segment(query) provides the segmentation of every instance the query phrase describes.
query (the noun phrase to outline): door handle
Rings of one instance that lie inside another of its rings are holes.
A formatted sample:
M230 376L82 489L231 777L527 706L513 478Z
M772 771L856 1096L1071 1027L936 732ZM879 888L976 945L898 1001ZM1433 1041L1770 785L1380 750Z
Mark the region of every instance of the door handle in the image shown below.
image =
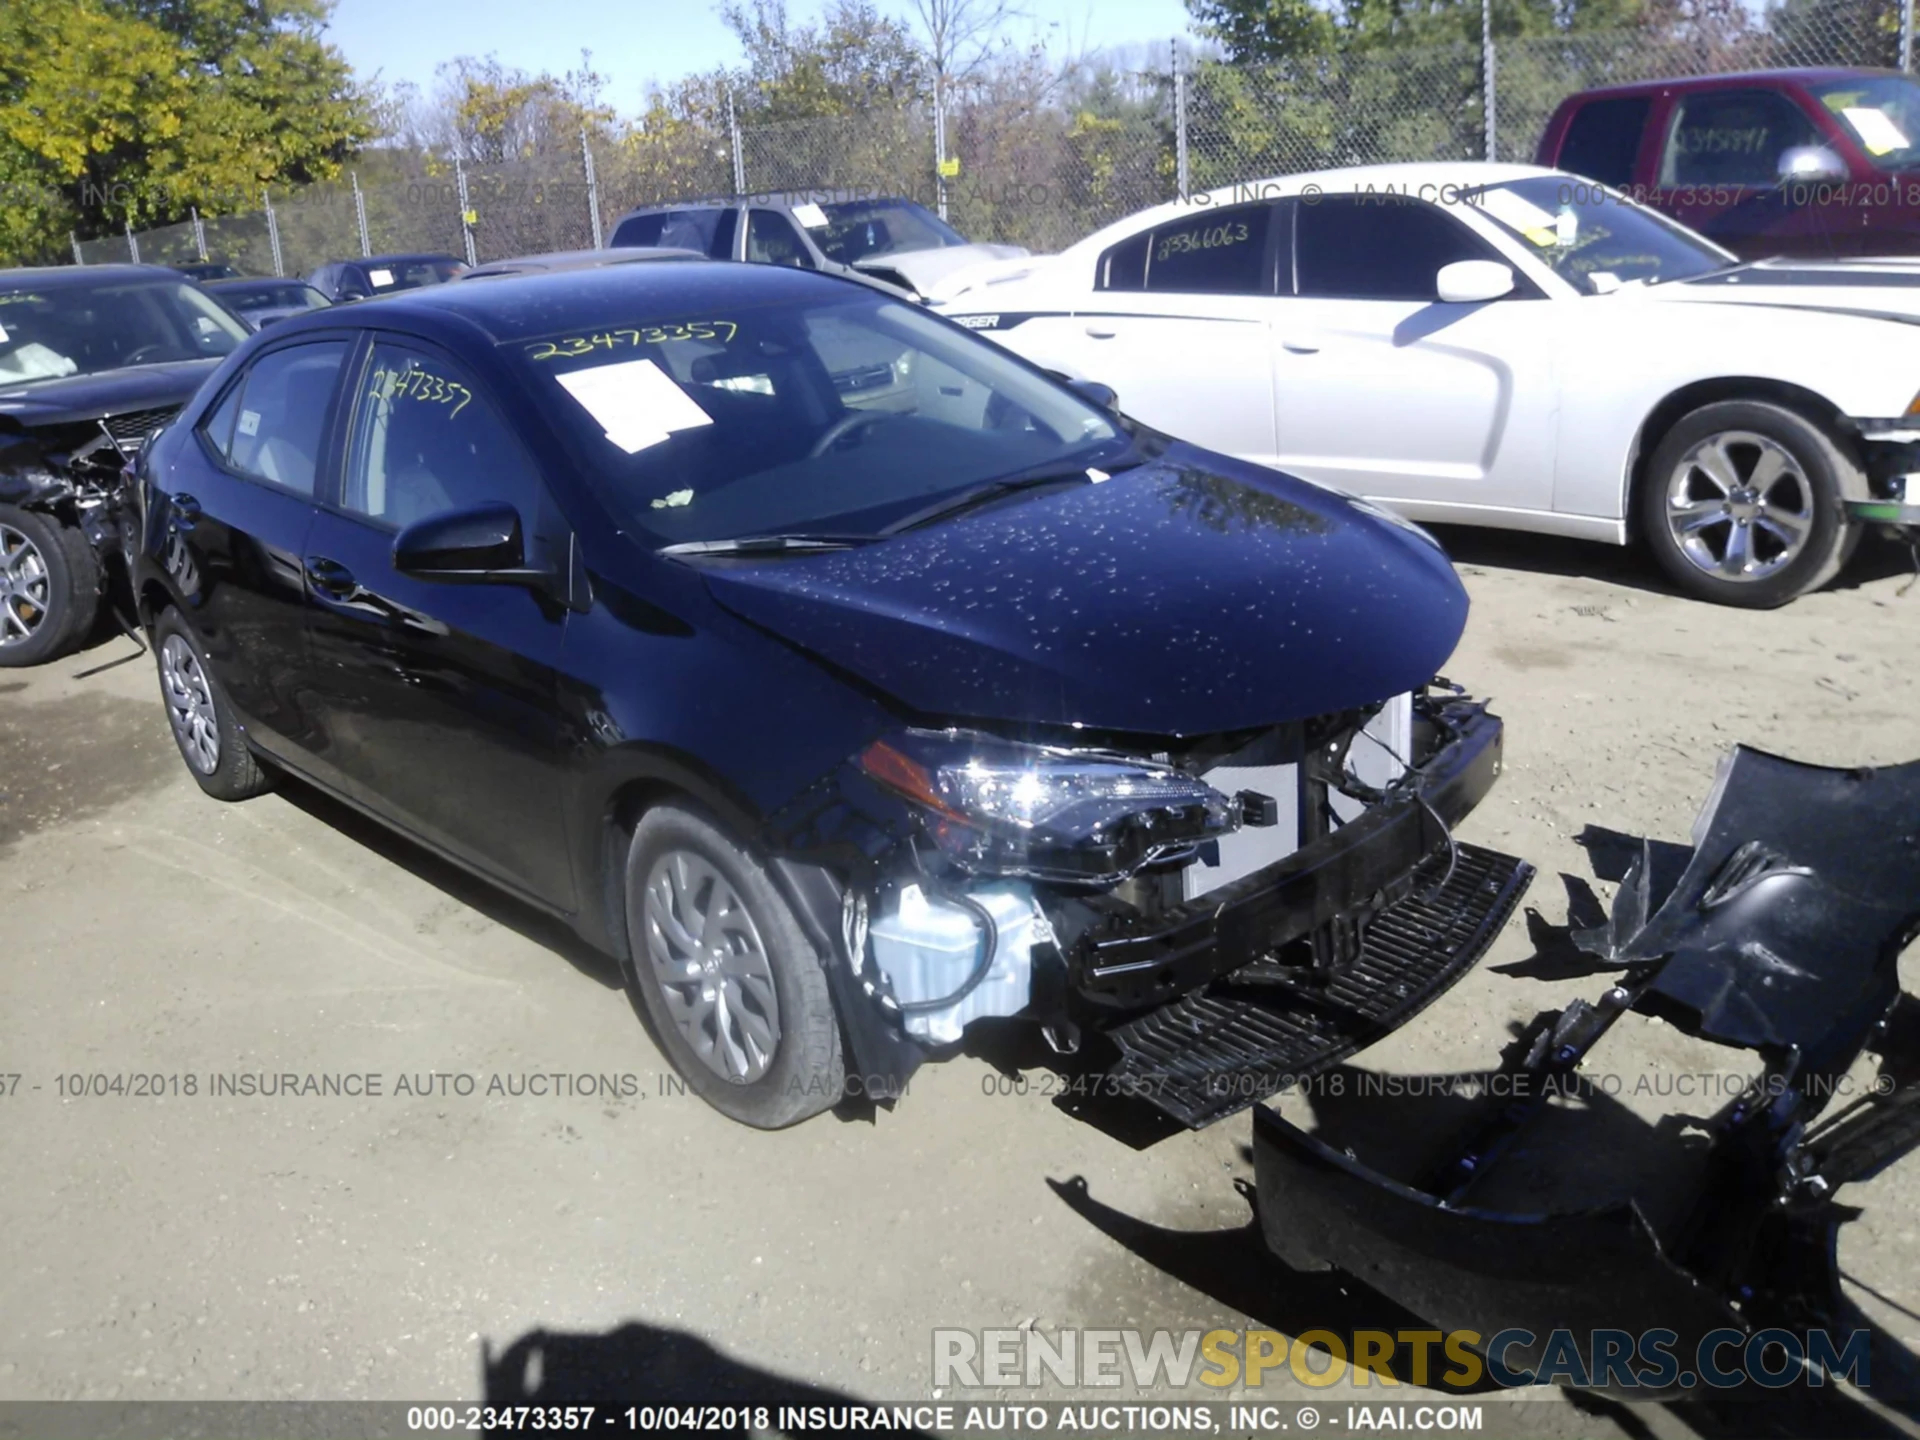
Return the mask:
M1094 323L1085 326L1085 334L1092 338L1101 339L1114 338L1118 331L1110 325Z
M1283 349L1291 353L1300 354L1317 354L1321 347L1317 342L1299 339L1282 339L1281 344Z
M189 493L182 492L169 495L170 528L179 532L190 532L204 513L199 501Z
M351 572L343 564L325 557L313 556L305 561L304 568L308 582L317 590L333 598L345 598L357 588L357 583Z

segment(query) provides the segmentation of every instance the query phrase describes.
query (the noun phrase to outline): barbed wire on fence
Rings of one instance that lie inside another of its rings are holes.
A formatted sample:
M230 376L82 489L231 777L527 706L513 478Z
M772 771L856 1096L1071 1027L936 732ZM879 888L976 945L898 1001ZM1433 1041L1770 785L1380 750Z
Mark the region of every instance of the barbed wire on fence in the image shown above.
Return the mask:
M1911 0L1891 8L1858 0L1800 0L1717 32L1640 30L1382 50L1263 67L1174 59L1165 75L1132 75L1125 102L1112 107L994 100L948 104L946 199L950 221L968 237L1053 251L1140 209L1188 194L1301 171L1403 160L1531 159L1548 117L1569 94L1603 85L1742 70L1803 66L1895 67L1911 61ZM714 124L679 118L615 137L581 134L579 147L502 166L451 166L420 157L382 156L384 172L412 163L416 172L364 184L358 176L263 195L260 209L78 243L73 248L84 263L223 261L246 273L304 275L328 262L366 254L430 251L464 257L469 233L479 260L600 246L631 207L731 195L825 189L905 197L932 206L939 200L933 115L915 106L815 120L742 125L731 108Z

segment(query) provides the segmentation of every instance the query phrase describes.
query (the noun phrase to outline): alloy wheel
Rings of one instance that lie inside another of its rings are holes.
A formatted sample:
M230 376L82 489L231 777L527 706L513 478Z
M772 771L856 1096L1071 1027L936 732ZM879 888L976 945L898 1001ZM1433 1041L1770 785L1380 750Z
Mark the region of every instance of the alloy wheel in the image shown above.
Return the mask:
M779 1010L771 964L761 935L736 888L708 859L684 848L662 853L646 876L644 905L645 941L649 959L676 1029L711 1071L732 1083L749 1084L764 1075L774 1059L780 1039Z
M1670 533L1681 553L1699 570L1722 580L1749 582L1767 578L1789 565L1805 550L1815 522L1814 489L1798 459L1777 441L1752 431L1727 431L1708 436L1687 452L1668 479L1666 513Z
M22 645L34 637L49 616L51 579L45 559L37 546L23 531L0 523L0 646Z
M217 716L209 683L194 651L183 637L169 634L162 647L160 661L163 694L169 719L181 752L191 766L203 775L212 775L220 762L220 740Z

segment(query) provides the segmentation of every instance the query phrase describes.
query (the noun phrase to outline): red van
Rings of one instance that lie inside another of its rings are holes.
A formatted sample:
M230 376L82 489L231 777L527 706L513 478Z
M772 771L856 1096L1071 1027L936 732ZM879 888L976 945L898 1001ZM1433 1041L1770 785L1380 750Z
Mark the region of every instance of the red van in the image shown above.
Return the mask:
M1746 260L1777 255L1812 258L1920 254L1920 83L1899 71L1833 68L1777 70L1637 83L1581 92L1564 101L1549 121L1538 149L1538 163L1601 181L1706 235Z

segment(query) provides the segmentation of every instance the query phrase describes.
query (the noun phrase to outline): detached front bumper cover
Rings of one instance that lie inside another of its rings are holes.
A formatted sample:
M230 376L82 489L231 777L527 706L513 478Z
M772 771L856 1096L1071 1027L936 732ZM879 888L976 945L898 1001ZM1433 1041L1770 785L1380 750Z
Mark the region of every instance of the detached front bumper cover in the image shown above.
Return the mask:
M1261 1226L1269 1247L1295 1268L1344 1270L1439 1327L1491 1335L1521 1329L1537 1338L1497 1356L1511 1372L1538 1368L1550 1332L1569 1329L1584 1347L1595 1330L1678 1332L1677 1356L1715 1329L1860 1329L1840 1289L1835 1250L1838 1227L1856 1214L1834 1200L1841 1185L1873 1176L1920 1144L1920 1029L1913 1000L1899 991L1897 959L1920 930L1920 763L1874 770L1823 769L1740 748L1724 763L1689 848L1647 842L1621 884L1609 923L1573 938L1619 978L1596 1004L1578 1002L1543 1020L1488 1087L1485 1108L1408 1179L1394 1179L1263 1109L1255 1112L1254 1149ZM1550 1097L1577 1089L1574 1071L1629 1009L1660 1016L1689 1035L1758 1052L1763 1072L1714 1117L1698 1186L1659 1227L1633 1194L1575 1213L1512 1213L1475 1204L1501 1159L1544 1115ZM1868 1049L1883 1062L1872 1095L1820 1120L1847 1069ZM1614 1388L1615 1372L1584 1353L1582 1371L1593 1389Z

